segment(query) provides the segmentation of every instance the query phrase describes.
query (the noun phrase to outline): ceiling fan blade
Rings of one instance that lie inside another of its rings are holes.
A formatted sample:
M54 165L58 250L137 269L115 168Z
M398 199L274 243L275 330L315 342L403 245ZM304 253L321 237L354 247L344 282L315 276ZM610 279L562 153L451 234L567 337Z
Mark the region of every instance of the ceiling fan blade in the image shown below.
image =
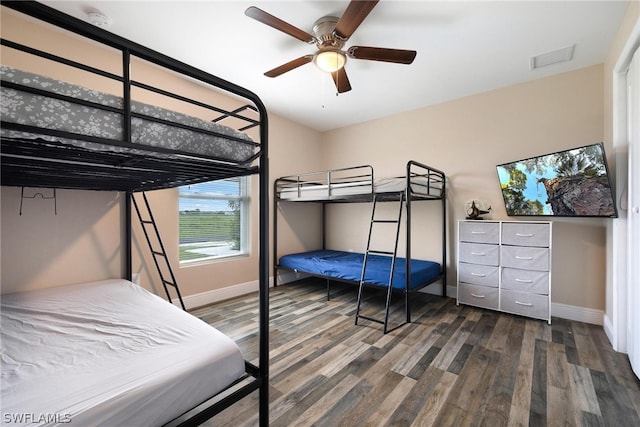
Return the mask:
M245 15L271 27L283 32L298 39L307 43L314 43L314 37L308 33L274 16L256 7L252 6L245 10Z
M351 36L363 21L376 5L379 0L368 1L352 0L347 7L343 14L339 19L334 31L337 36L345 40Z
M353 46L348 49L348 55L356 59L372 60L377 61L405 64L411 64L415 58L417 52L413 50L392 49L373 47Z
M350 91L352 89L344 67L332 73L331 74L337 89L338 93L342 93Z
M280 66L268 71L264 73L265 76L270 77L276 77L287 72L306 64L312 61L314 55L306 55L288 62Z

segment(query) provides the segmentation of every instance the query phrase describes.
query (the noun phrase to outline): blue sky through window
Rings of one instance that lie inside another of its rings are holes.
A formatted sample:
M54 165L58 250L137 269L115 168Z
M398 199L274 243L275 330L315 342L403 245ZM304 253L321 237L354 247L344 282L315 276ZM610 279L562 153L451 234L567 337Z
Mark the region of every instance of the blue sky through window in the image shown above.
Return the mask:
M190 210L209 211L214 212L231 211L227 198L234 198L240 196L240 178L230 179L203 183L180 187L179 192L179 212Z

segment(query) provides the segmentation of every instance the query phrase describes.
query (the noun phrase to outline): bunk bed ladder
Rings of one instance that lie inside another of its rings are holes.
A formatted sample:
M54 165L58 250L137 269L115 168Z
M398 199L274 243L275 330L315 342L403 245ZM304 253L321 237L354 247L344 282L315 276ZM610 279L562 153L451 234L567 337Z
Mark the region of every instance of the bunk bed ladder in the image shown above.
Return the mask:
M388 327L388 322L391 298L394 272L395 268L403 207L405 199L405 192L400 192L399 209L397 219L377 219L375 214L377 202L377 196L375 193L373 197L371 219L369 233L366 250L364 255L362 271L359 286L355 319L356 326L360 318L383 324L383 329L384 335L391 330ZM365 285L365 276L369 254L391 256L391 264L388 282L386 286L387 290L384 320L373 318L360 314L363 289ZM371 242L374 229L376 224L396 224L396 233L394 247L393 251L387 251L371 249Z
M154 262L169 302L173 302L168 287L169 286L174 288L182 309L187 311L184 303L176 280L164 247L158 228L154 219L148 199L145 192L141 192L144 203L146 218L144 217L136 198L132 193L131 198L148 244L151 251ZM152 238L148 229L152 227L156 245L152 242ZM163 269L159 260L162 260L165 268Z

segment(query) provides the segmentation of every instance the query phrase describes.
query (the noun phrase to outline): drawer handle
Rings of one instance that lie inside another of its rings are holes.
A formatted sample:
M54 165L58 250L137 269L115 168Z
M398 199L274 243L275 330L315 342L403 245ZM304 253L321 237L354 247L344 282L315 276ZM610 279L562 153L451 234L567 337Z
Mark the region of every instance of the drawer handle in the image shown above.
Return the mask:
M533 280L527 279L522 279L516 278L515 280L516 282L527 283L533 283Z
M471 296L478 298L485 298L485 295L480 295L472 293L471 292Z
M486 274L477 273L472 272L470 273L472 276L481 277L486 277Z
M528 257L522 256L517 256L517 254L515 258L519 260L533 260L533 257L529 256Z
M484 231L471 231L472 234L486 234L486 232Z
M471 252L472 255L477 256L484 256L487 254L485 253L475 252Z
M534 304L521 302L516 300L515 303L519 305L530 307L534 306L532 305Z
M516 233L516 236L521 237L532 237L535 235L531 233Z

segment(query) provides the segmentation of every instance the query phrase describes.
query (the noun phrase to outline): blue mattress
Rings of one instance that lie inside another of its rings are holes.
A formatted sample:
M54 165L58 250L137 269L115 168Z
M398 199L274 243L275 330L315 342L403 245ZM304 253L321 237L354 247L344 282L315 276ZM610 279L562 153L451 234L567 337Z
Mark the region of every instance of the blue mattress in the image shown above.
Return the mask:
M290 270L339 279L359 282L361 277L364 254L332 250L318 250L301 253L292 254L281 257L279 266ZM367 269L364 281L369 284L388 286L391 263L391 257L369 254L367 261ZM409 289L416 289L430 283L440 275L441 265L435 262L411 259L411 277ZM406 274L406 259L397 257L393 280L393 289L405 290Z

